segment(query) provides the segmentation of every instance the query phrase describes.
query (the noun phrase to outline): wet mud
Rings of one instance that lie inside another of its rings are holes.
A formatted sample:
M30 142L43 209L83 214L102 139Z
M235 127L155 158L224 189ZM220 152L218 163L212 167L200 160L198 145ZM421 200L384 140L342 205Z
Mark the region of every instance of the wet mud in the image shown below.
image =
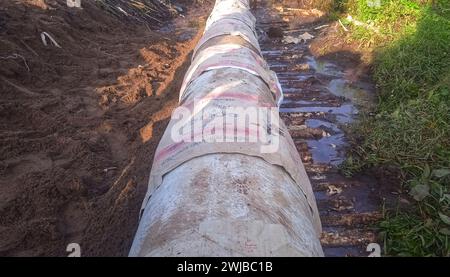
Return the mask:
M374 89L369 76L361 74L355 78L348 73L359 65L358 59L347 59L338 53L334 55L320 56L310 49L312 44L321 34L320 30L328 23L323 13L313 9L301 9L295 4L290 6L282 1L269 1L259 5L255 12L258 20L257 27L262 51L272 70L276 72L283 90L285 98L280 109L281 115L288 127L304 163L313 186L323 225L323 231L321 241L326 256L368 256L367 245L378 241L375 227L376 223L381 217L380 208L382 204L382 198L379 192L379 185L375 179L367 176L357 176L348 179L340 173L339 166L345 160L348 149L348 126L358 120L361 111L370 109L374 101Z

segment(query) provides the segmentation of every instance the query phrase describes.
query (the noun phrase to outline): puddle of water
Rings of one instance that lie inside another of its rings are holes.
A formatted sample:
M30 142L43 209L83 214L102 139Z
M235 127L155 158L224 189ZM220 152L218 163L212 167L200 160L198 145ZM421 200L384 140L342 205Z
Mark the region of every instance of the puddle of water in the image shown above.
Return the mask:
M292 105L291 104L306 106L312 106L325 105L329 103L325 102L312 101L302 100L293 100L287 99L285 98L281 106L285 106L285 108L290 108L288 107Z
M283 74L278 74L277 73L280 84L284 84L288 85L292 82L300 82L305 81L310 78L314 76L312 75L299 75L291 74L293 75ZM286 88L284 89L288 89L290 88Z
M312 68L318 73L324 75L332 76L337 77L341 77L343 76L343 72L335 65L331 63L317 60L313 57L309 56L306 57L307 61L307 64Z
M311 150L312 158L314 163L325 164L330 164L334 166L338 166L344 161L345 157L337 148L339 146L341 147L346 145L344 134L335 135L317 140L306 140L308 146Z
M276 63L272 64L271 63L270 68L273 70L281 68L287 68L287 65L283 64L274 64Z
M324 137L318 140L306 140L308 146L311 150L312 158L315 163L323 163L332 165L337 166L343 162L346 156L338 149L347 145L345 141L345 137L341 130L334 124L330 122L325 121L316 119L308 119L305 124L311 128L318 128L325 129L328 133L332 134L328 137Z
M354 120L354 116L358 114L358 109L354 105L350 103L346 103L339 107L323 107L319 106L307 107L283 108L279 108L281 113L318 113L322 112L325 113L329 113L335 115L338 122L342 124L349 124Z
M329 84L327 88L332 94L336 96L343 97L346 99L351 101L357 105L362 106L366 106L370 103L369 93L361 88L354 87L350 83L343 79L333 79Z
M266 55L270 55L277 56L277 57L281 55L282 55L283 51L284 50L263 50L261 51L264 56Z
M328 129L333 131L335 133L341 133L342 131L334 124L333 123L322 120L316 119L307 119L306 122L307 126L311 128L317 128L324 127Z

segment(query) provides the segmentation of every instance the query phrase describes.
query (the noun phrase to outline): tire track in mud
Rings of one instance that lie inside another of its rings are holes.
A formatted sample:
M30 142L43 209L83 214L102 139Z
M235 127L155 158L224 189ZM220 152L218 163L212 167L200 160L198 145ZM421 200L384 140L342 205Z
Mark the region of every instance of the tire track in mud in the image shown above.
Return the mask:
M321 18L308 10L296 9L287 9L285 5L265 3L254 11L257 18L257 27L264 56L272 70L276 72L285 95L284 101L280 109L281 116L286 123L304 163L313 186L322 221L323 229L321 241L326 256L368 256L367 245L377 241L375 224L381 217L380 209L381 201L378 184L375 180L365 176L347 178L340 174L338 167L345 159L347 143L345 128L358 118L358 111L361 107L370 106L373 89L371 84L360 80L347 80L341 61L313 57L309 48L311 41L307 35L317 36L320 28L324 23ZM295 43L287 43L289 39Z

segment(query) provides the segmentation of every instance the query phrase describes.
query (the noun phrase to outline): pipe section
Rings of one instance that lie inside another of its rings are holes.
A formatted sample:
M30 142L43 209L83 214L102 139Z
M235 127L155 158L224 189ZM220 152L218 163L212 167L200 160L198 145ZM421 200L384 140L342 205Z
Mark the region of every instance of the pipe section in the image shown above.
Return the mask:
M142 206L140 222L129 256L324 256L319 239L321 225L315 200L309 180L297 150L284 124L279 118L278 107L282 100L282 91L275 73L271 71L262 56L256 35L255 18L250 11L248 0L218 0L207 22L204 35L195 49L191 66L186 74L180 93L180 106L175 111L156 152L150 177L148 191Z

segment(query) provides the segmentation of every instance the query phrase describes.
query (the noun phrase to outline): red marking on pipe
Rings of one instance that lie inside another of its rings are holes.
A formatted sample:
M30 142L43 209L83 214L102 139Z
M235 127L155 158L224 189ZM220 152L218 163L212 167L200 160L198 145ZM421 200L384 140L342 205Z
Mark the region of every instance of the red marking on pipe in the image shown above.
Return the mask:
M182 106L192 110L195 103L201 103L202 101L219 100L237 100L245 102L249 102L256 105L257 107L261 107L272 108L277 106L272 103L263 102L259 103L260 99L258 95L253 95L246 93L237 92L229 91L223 92L213 92L203 97L198 100L192 100L182 105Z
M157 153L156 153L155 157L155 161L158 161L162 159L163 158L167 157L168 154L172 153L176 150L180 148L186 142L182 141L170 145L166 147Z

